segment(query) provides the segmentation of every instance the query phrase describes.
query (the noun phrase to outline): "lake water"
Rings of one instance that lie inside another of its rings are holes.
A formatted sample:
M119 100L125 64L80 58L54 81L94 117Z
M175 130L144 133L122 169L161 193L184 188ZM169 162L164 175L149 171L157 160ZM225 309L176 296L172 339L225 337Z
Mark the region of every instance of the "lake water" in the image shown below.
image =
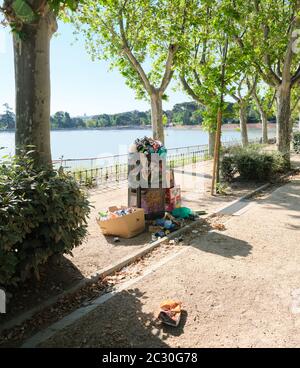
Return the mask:
M52 156L54 160L61 158L62 156L66 159L71 159L95 157L100 157L127 153L128 147L137 138L145 136L151 136L151 130L69 130L67 131L52 131L51 136ZM167 128L165 136L166 148L174 148L206 144L208 143L208 134L200 129L177 129ZM14 132L0 132L0 147L6 147L1 152L1 156L14 152ZM222 134L222 141L236 140L240 140L240 132L234 129L229 130L225 129ZM257 138L261 138L261 130L257 128L250 128L248 132L251 139ZM275 137L275 128L271 127L269 133L270 137Z

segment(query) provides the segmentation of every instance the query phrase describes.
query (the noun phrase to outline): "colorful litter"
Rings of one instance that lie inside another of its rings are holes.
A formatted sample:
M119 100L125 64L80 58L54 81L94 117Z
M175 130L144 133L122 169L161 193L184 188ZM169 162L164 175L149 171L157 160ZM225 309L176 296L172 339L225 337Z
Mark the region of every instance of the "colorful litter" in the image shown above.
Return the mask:
M105 221L116 218L120 217L125 216L134 212L135 212L135 209L133 208L123 208L118 210L110 209L112 210L108 209L107 211L101 211L97 214L99 214L99 220L101 221Z
M176 208L182 207L181 206L181 189L179 185L169 188L166 189L165 206L166 211L171 212ZM175 184L174 180L173 183Z
M135 143L134 144L130 146L130 153L134 153L136 152L143 153L148 156L149 155L156 153L160 156L165 158L167 154L167 150L163 144L159 141L149 137L145 137L141 139L136 139Z
M179 325L181 316L182 309L181 306L182 303L179 301L171 300L167 300L163 302L162 302L160 306L160 311L158 317L161 322L170 326L176 327Z
M182 221L174 218L171 214L167 213L166 213L164 217L159 219L156 219L151 226L150 224L148 229L152 234L152 241L155 241L164 237L177 230L184 225Z

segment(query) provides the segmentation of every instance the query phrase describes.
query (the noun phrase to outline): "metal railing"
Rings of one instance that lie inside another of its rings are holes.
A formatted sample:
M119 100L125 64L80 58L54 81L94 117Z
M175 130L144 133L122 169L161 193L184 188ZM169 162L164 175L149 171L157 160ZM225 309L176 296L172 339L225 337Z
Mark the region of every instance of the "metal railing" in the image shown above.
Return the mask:
M87 169L103 168L105 167L112 166L120 164L124 164L128 162L128 154L124 154L120 155L115 155L95 157L90 158L70 159L66 159L63 157L58 160L54 160L53 163L55 167L62 167L70 171L78 170L82 169L84 171ZM191 146L175 148L168 149L168 154L174 155L177 154L187 154L191 153L195 151L203 150L207 149L207 145L194 145L196 146Z
M76 159L62 159L53 161L53 163L56 168L63 167L65 171L70 172L74 177L82 186L91 187L107 187L126 182L128 177L128 154L122 155L114 155L110 156ZM168 149L167 162L167 167L172 168L184 167L191 164L210 159L208 145L200 145L196 146L191 146ZM239 140L228 141L222 142L223 147L229 147L241 145ZM250 143L260 143L259 139L250 140Z

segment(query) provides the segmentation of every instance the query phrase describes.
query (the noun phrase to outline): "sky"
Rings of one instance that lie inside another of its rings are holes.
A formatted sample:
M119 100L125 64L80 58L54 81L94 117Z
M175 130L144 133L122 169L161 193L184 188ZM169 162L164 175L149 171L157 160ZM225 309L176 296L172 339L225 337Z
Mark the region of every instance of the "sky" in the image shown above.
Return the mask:
M145 111L150 109L149 105L146 101L136 100L134 91L127 87L124 79L117 70L109 71L109 66L108 62L101 61L92 62L84 46L84 39L80 37L78 43L75 39L71 25L64 24L60 23L58 32L53 38L51 42L51 115L58 111L67 111L73 116L78 116L99 114L106 113L110 114L135 110ZM0 28L0 111L2 111L2 104L7 103L14 108L14 93L15 95L13 56L12 37L8 29ZM176 83L173 82L168 88L167 93L169 97L169 101L165 102L163 108L166 110L172 108L174 104L191 100L181 91L173 92Z

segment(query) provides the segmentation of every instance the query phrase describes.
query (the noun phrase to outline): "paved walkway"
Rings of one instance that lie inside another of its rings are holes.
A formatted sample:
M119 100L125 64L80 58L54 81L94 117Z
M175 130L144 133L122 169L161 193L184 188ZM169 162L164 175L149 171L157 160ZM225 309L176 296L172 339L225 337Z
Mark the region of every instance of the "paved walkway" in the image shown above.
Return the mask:
M157 267L129 287L107 301L72 325L57 333L50 339L41 345L45 347L123 347L127 346L140 347L298 347L300 343L300 270L300 176L290 183L278 189L265 198L259 199L237 216L231 217L224 232L212 232L206 235L194 237L160 267ZM154 321L159 303L166 298L176 298L182 301L185 311L181 325L176 329L161 327Z

